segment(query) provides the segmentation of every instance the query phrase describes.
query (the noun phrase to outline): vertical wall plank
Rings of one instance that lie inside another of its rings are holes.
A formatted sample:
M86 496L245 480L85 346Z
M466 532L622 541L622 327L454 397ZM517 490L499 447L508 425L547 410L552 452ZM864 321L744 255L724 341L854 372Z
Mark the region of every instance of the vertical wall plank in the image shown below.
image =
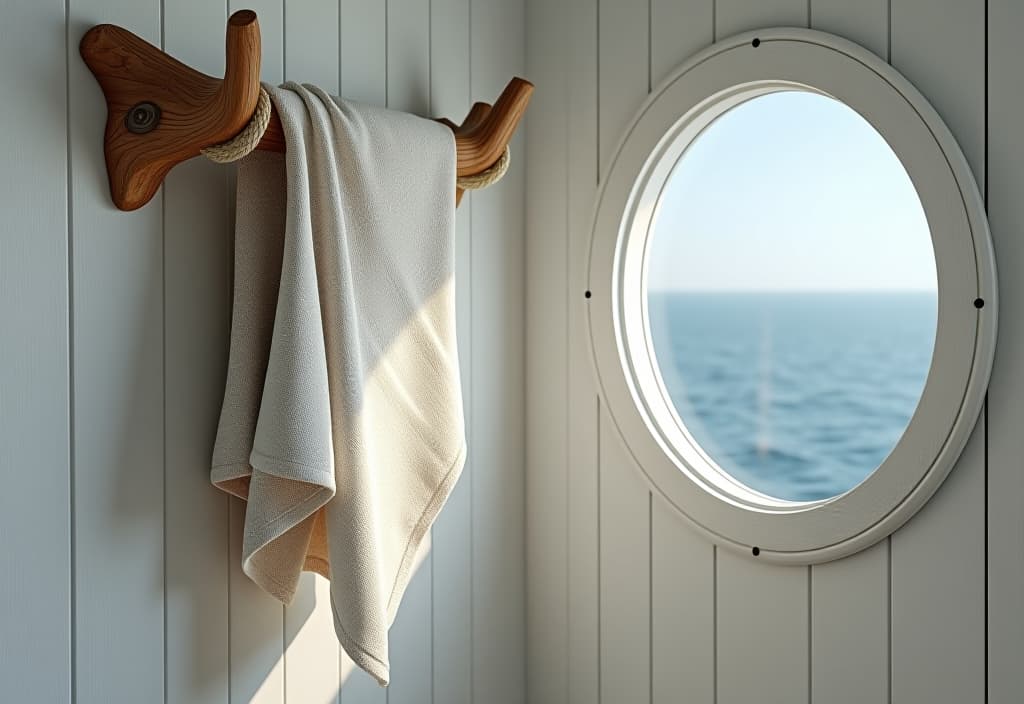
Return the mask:
M808 568L773 565L721 548L717 554L717 704L748 704L753 701L768 704L791 704L808 701L809 656Z
M889 539L844 560L814 566L812 570L811 599L811 701L834 701L838 704L886 700L888 696L889 654ZM812 0L810 21L812 28L833 33L860 43L887 59L889 21L888 0L874 0L858 3L845 3L838 0Z
M626 449L609 415L603 411L600 416L600 573L600 697L605 702L649 701L651 680L651 493Z
M282 605L252 582L241 570L243 532L245 505L241 500L231 497L230 502L229 566L230 606L230 704L282 704L285 700L284 688L285 674L284 651L284 618Z
M284 25L285 79L305 83L312 83L332 94L338 93L340 82L339 21L339 6L337 0L289 0L283 4L285 9Z
M527 120L527 278L531 283L526 292L527 320L527 498L527 701L539 704L563 704L568 701L567 540L566 512L569 489L567 479L568 356L567 273L567 115L565 62L568 52L564 34L564 4L538 1L527 4L527 74L536 85Z
M718 701L726 704L753 701L788 703L806 701L809 695L809 629L808 572L806 568L789 568L770 565L720 549L717 558L717 681ZM738 0L716 0L716 39L754 28L776 26L807 26L808 6L806 0L771 0L755 3Z
M667 77L688 58L714 41L714 0L651 0L650 17L650 61L651 83L653 88Z
M569 674L569 703L574 704L591 704L599 698L598 499L598 459L599 451L598 398L590 360L583 293L589 286L586 262L590 239L591 218L599 175L597 157L598 131L598 5L596 0L568 0L566 33L569 39L567 92L568 122L565 128L568 153L567 175L569 248L566 277L569 283L567 303L569 339L568 368L568 483L571 488L568 498Z
M386 4L377 0L339 0L339 21L341 76L340 94L348 99L383 106L387 103L387 31ZM348 655L342 650L340 656L342 699L345 704L378 704L386 701L387 693L366 672L357 667Z
M837 704L859 704L863 702L885 702L888 698L889 648L889 541L885 540L855 555L835 562L813 566L811 573L811 701L825 701Z
M342 682L341 701L345 704L381 704L387 700L387 690L380 687L374 679L364 671L357 667L350 657L342 651L341 658L341 678Z
M715 700L715 548L688 525L676 509L657 491L652 497L651 534L651 583L652 703L668 704L682 700L690 704L713 704Z
M985 193L985 45L985 0L965 0L955 3L937 3L926 0L892 0L891 21L891 64L914 84L934 106L948 126L965 154L981 191Z
M303 572L294 599L285 609L284 625L285 645L284 659L285 665L284 689L286 702L309 702L322 703L335 702L339 699L340 665L338 655L338 646L333 624L329 582L320 575L309 572Z
M228 553L228 498L209 483L209 464L223 393L229 326L229 250L227 168L197 158L175 168L164 181L165 436L166 582L166 701L199 704L227 701L229 688L228 573L224 566ZM164 6L165 50L196 69L212 75L223 75L226 5L180 1Z
M1024 435L1020 431L1020 419L1024 414L1024 327L1016 312L1024 302L1024 286L1018 273L1024 270L1024 243L1020 240L1024 227L1024 205L1020 197L1020 186L1024 181L1024 141L1020 140L1021 119L1024 100L1019 89L1020 35L1024 28L1024 4L1010 0L988 1L988 213L998 259L1000 306L1005 313L999 319L999 337L988 402L988 649L988 693L991 704L1011 703L1024 691L1024 675L1020 655L1024 638L1024 511L1020 510L1024 496L1024 478L1019 459L1024 456Z
M472 699L472 632L471 623L472 575L472 505L471 476L476 446L470 442L463 473L432 529L433 590L433 698L435 703L468 704ZM430 107L432 115L443 115L460 122L470 107L469 0L432 0L431 5ZM471 438L473 425L471 360L472 356L471 282L472 234L470 227L471 198L456 210L455 257L457 331L466 434Z
M229 562L228 567L230 614L229 622L230 640L230 704L282 704L284 700L284 621L282 605L257 587L241 570L241 550L245 505L242 501L231 498L229 502ZM262 51L262 80L277 86L284 78L284 10L282 0L230 0L229 12L247 8L256 10L260 22ZM230 198L233 205L233 193Z
M686 702L715 702L715 549L707 540L697 535L678 513L657 491L652 496L651 536L651 584L652 701L658 703L676 702L683 696ZM691 55L714 41L714 0L688 0L684 1L652 0L650 11L650 80L652 87L661 82Z
M500 183L471 195L473 241L472 262L472 403L474 419L470 442L476 445L472 477L473 507L472 531L473 597L473 700L501 703L523 701L525 684L524 387L523 333L524 264L524 172L521 161L523 135L517 135L512 144L512 168ZM512 75L520 75L524 68L524 5L503 0L472 0L470 33L472 65L471 88L474 98L493 100Z
M933 498L906 526L892 536L892 701L984 701L985 676L985 416L983 412L972 437L957 465ZM983 190L985 177L985 0L938 4L924 0L893 0L891 63L919 88L941 114L962 147Z
M982 419L957 465L936 494L909 523L892 536L891 609L892 701L984 702L985 658L984 429Z
M0 106L0 151L8 168L0 169L0 209L6 220L0 239L0 357L0 480L5 488L0 495L0 513L5 527L0 545L0 676L4 698L13 701L67 701L71 695L71 593L68 240L66 56L78 43L74 30L69 38L71 46L65 47L65 3L51 0L4 7L0 35L0 88L8 98Z
M650 29L649 0L620 0L616 2L599 3L598 34L598 99L599 121L598 162L601 178L605 174L626 128L648 93L650 84L650 58L649 49Z
M429 109L430 85L430 11L429 0L388 0L387 7L387 99L389 108L426 115Z
M389 635L389 653L391 668L391 683L387 692L388 704L411 704L432 702L433 674L431 651L433 641L432 584L432 555L429 535L417 556L417 567L408 585ZM428 0L390 0L387 4L387 103L390 108L427 116L430 112L430 6Z
M285 699L290 702L331 701L337 698L341 679L341 659L333 625L333 616L329 595L329 586L322 577L310 573L303 575L294 602L285 608L284 621L285 651ZM284 65L285 79L314 84L333 94L338 93L340 73L338 3L334 0L290 0L284 4Z
M384 106L387 99L386 4L377 0L340 0L340 18L342 95L349 99Z
M160 282L163 276L162 194L158 193L148 205L130 214L116 210L110 200L102 150L106 107L96 81L78 58L78 40L91 25L113 19L158 46L161 40L159 2L81 0L70 3L70 110L73 115L71 160L74 334L74 521L77 702L83 703L118 701L162 702L164 695L164 486L163 303Z
M808 26L808 0L758 0L754 2L750 0L716 0L716 39L722 39L734 34L759 28L787 26L804 27Z
M387 704L427 704L432 701L433 684L432 647L433 642L432 621L432 568L431 537L429 532L417 555L413 575L407 587L394 623L389 633L389 653L391 669L391 682L387 690Z
M284 7L283 0L228 0L228 12L233 13L242 9L251 9L257 13L260 29L262 54L261 65L262 80L276 86L284 80Z
M851 3L844 0L812 0L810 23L813 29L829 32L858 43L869 49L882 58L888 60L889 0L862 0L856 3Z

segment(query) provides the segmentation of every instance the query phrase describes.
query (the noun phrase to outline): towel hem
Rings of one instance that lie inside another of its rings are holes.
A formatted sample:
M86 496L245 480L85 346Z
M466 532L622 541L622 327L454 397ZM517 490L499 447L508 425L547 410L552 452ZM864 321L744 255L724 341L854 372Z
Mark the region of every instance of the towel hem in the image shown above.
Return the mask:
M254 448L250 455L250 465L262 472L282 479L302 481L334 490L335 484L334 467L319 465L309 465L273 456L262 452ZM295 474L286 473L277 468L282 467L294 470Z
M447 499L461 473L467 455L467 444L463 442L455 458L438 487L425 507L411 534L389 596L387 610L389 627L393 623L397 610L394 596L400 591L400 586L407 584L412 564L423 538Z
M334 599L333 590L330 590L330 599L336 636L347 654L351 657L354 663L373 677L381 687L387 687L389 683L389 662L380 659L361 647L346 631L339 618L339 610Z
M387 608L387 617L388 629L392 625L397 612L398 605L395 601L395 595L400 592L400 587L407 586L413 561L428 530L450 494L461 473L467 454L467 444L463 442L455 458L431 498L427 503L411 533L389 596ZM357 665L375 678L380 686L386 687L389 682L389 664L362 648L346 631L339 617L339 610L336 606L333 589L331 589L331 601L336 635L343 648Z

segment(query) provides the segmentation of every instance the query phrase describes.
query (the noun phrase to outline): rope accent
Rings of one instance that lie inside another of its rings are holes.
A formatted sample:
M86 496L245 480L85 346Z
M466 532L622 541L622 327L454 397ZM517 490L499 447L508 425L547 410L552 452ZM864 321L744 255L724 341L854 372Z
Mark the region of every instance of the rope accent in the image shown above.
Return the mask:
M457 187L466 190L476 190L488 187L501 179L507 171L510 163L510 149L507 144L501 157L491 166L480 173L457 177L456 181Z
M269 95L261 85L257 105L253 115L248 124L234 137L226 142L201 149L201 154L217 163L229 163L239 160L255 150L263 136L269 124L272 110ZM499 181L507 172L510 162L510 149L507 144L501 156L493 165L481 172L456 178L456 186L463 190L477 190L485 188Z
M243 158L254 150L264 135L271 117L271 102L268 94L265 89L261 86L257 105L252 117L244 129L234 137L226 142L202 149L201 153L212 161L219 163L229 163Z

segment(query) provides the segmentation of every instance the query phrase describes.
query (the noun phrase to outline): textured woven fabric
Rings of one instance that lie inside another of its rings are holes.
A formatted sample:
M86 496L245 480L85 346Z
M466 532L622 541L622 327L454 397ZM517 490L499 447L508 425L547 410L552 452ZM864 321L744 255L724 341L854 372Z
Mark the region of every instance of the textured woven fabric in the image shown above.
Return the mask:
M455 151L451 130L437 123L407 114L341 101L313 87L288 83L279 88L266 87L281 117L287 148L286 155L256 152L239 162L236 223L235 286L228 377L210 477L217 487L247 500L242 551L244 573L284 603L292 599L303 568L330 578L335 631L352 660L386 685L388 678L387 632L416 563L423 538L459 476L466 454L455 332L453 262Z

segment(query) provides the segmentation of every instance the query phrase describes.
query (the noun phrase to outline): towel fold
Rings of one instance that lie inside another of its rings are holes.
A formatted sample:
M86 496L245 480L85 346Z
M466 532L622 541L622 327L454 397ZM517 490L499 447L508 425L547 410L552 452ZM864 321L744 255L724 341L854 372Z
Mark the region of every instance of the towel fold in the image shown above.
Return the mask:
M466 452L455 330L453 249L455 153L452 131L424 118L336 99L314 87L288 83L279 88L266 86L281 118L288 152L283 155L256 151L238 164L234 302L226 389L210 474L216 487L247 500L242 551L244 572L265 590L287 604L293 598L302 569L329 578L336 636L353 661L386 686L389 676L387 636L424 537L461 472Z

